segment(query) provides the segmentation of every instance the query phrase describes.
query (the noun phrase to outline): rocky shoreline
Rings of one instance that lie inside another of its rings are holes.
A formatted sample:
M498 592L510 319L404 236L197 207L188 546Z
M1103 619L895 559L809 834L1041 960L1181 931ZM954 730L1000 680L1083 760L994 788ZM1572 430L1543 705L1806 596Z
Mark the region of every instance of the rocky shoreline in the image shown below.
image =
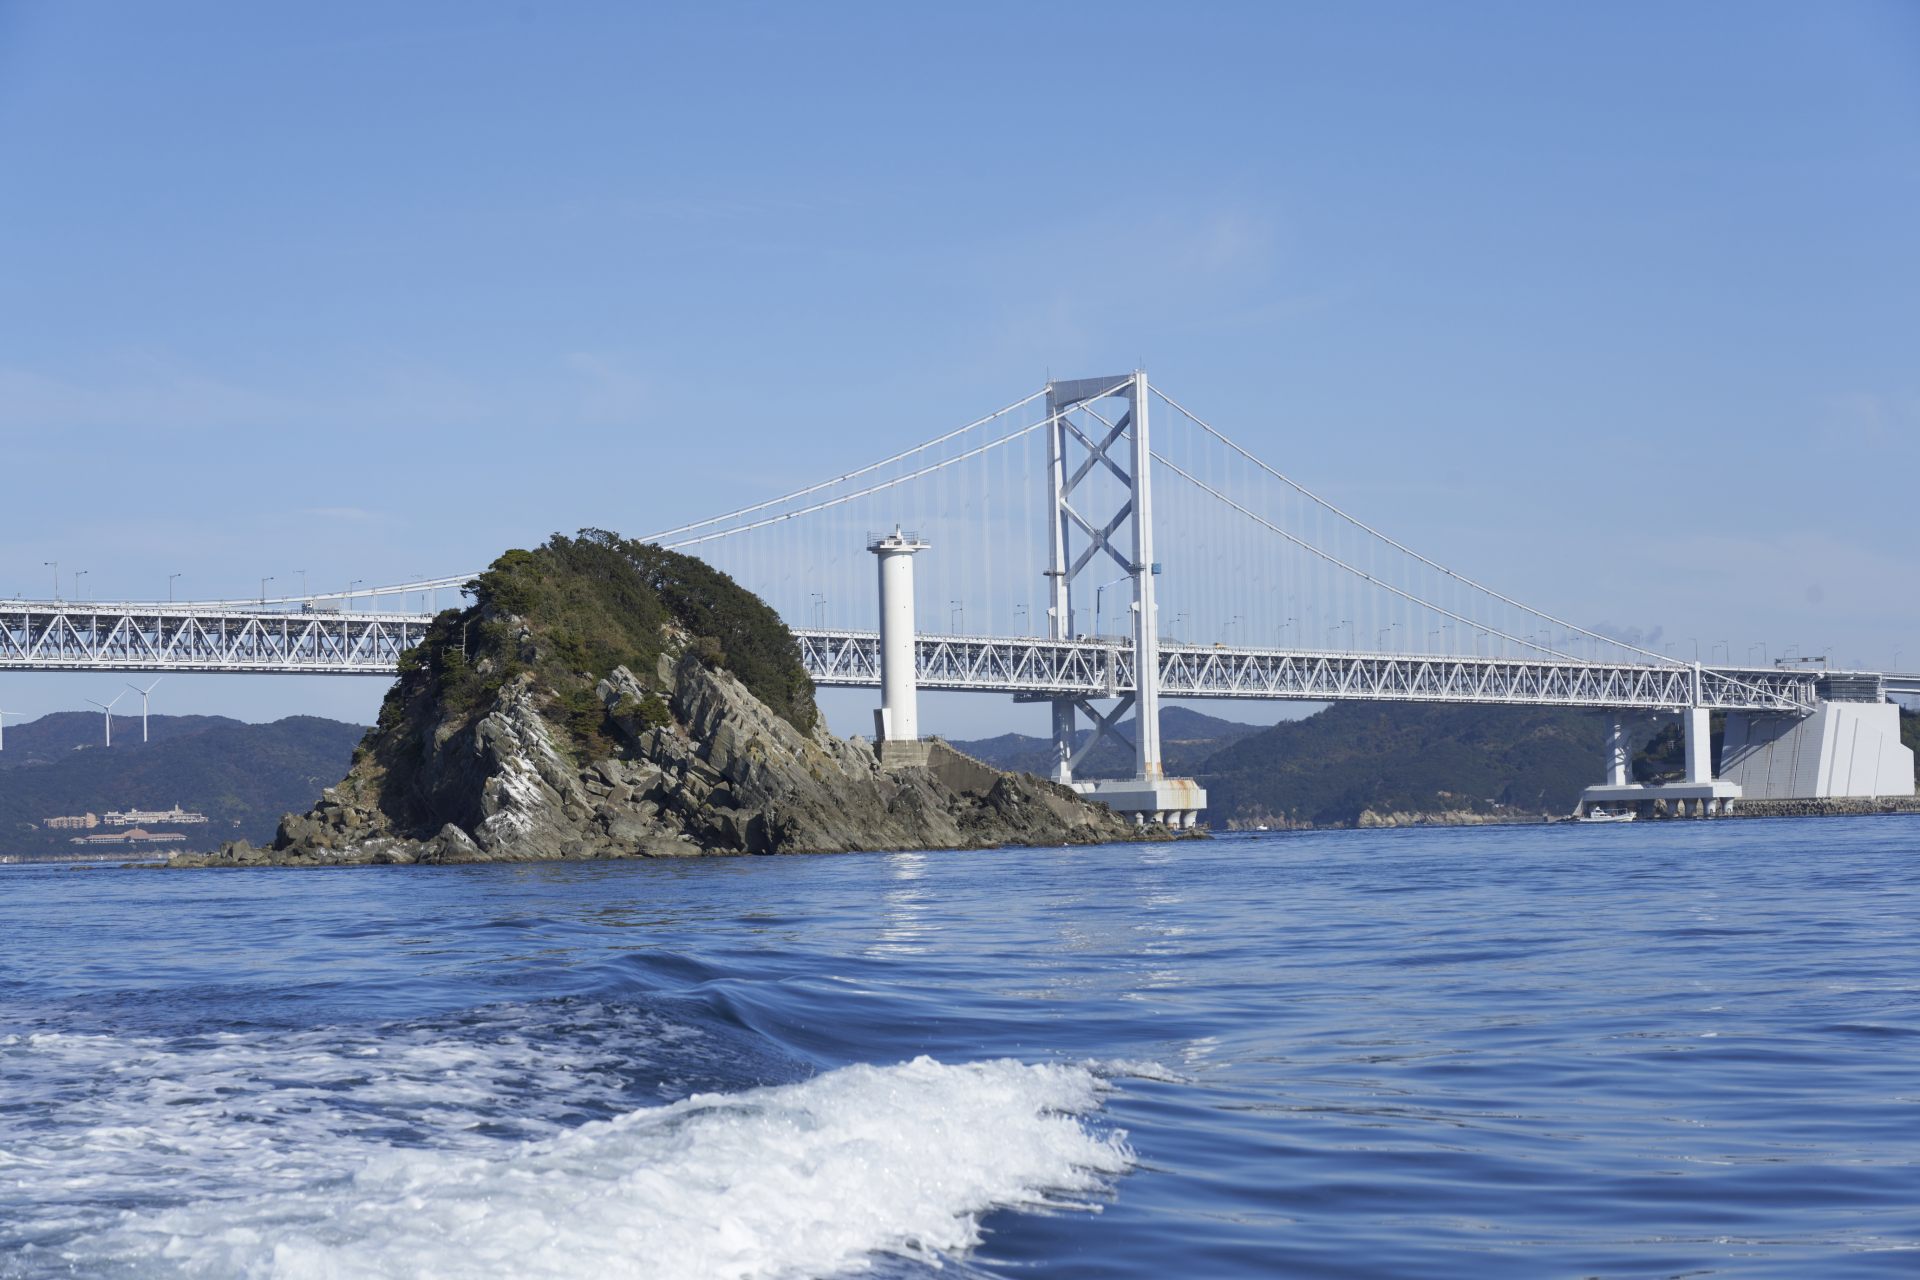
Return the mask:
M1523 814L1489 814L1470 811L1452 811L1409 813L1363 811L1355 823L1334 825L1271 821L1265 825L1236 820L1228 828L1236 831L1265 830L1345 830L1426 827L1545 825L1576 821L1571 815ZM1859 798L1855 797L1738 801L1726 817L1758 819L1793 817L1834 817L1920 814L1920 796ZM1698 821L1663 814L1643 821Z
M1239 831L1269 830L1274 831L1365 830L1411 827L1431 827L1539 825L1564 820L1550 815L1533 813L1487 813L1469 810L1454 810L1423 812L1378 811L1366 809L1351 823L1318 823L1270 818L1259 820L1236 819L1228 824L1228 829Z
M1066 788L1030 776L1000 773L936 741L925 766L883 768L868 744L836 738L820 726L804 735L752 698L734 677L686 655L661 674L671 679L671 722L657 725L620 710L645 696L624 666L602 681L599 691L624 749L620 755L575 765L538 711L528 682L503 689L498 704L472 731L470 748L449 754L445 767L459 769L475 798L478 820L469 827L450 820L425 839L403 834L380 808L374 770L360 767L306 814L288 816L267 848L234 841L212 854L181 854L168 862L175 867L406 864L754 854L1107 842L1141 838L1142 832Z

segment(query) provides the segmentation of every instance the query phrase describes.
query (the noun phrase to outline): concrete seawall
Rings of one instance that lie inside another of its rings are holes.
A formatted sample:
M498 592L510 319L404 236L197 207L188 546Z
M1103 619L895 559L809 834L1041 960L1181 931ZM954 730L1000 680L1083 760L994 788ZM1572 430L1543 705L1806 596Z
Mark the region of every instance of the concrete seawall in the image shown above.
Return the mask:
M1728 816L1734 818L1797 817L1804 816L1855 816L1889 814L1920 814L1920 796L1899 797L1844 797L1801 799L1744 799L1737 802Z

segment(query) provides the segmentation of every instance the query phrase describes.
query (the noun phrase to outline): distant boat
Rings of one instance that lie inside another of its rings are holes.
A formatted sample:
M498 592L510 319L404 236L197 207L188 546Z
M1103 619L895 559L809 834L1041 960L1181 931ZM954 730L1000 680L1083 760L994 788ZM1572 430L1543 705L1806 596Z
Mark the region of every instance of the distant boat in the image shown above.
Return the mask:
M1270 830L1270 828L1267 824L1261 823L1263 824L1257 824L1254 830L1258 832L1265 832Z
M1587 823L1611 823L1630 822L1635 820L1635 813L1630 810L1622 810L1618 811L1596 808L1577 816L1576 821Z

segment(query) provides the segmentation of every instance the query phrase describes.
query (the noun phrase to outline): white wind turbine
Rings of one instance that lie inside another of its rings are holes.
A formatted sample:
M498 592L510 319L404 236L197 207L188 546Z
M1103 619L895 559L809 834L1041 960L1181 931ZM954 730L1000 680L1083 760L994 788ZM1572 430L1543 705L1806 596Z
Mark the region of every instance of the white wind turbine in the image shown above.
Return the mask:
M90 699L85 700L102 709L105 719L105 744L107 748L111 746L111 709L125 695L124 690L111 701L103 703Z
M148 740L148 716L149 698L152 691L165 677L161 676L144 689L129 683L126 688L140 694L142 698L142 741L144 745Z
M19 717L23 716L27 713L15 712L11 712L0 710L0 750L4 750L4 720L8 715Z

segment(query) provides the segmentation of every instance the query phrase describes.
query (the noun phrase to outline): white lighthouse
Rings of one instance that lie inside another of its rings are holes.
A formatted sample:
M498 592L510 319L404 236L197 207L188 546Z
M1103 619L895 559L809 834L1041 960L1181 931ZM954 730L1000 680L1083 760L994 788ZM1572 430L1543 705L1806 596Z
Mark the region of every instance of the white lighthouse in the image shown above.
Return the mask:
M876 736L882 760L886 762L918 755L918 743L913 556L928 547L917 534L896 528L892 533L873 537L867 547L878 558L882 706L876 713Z

